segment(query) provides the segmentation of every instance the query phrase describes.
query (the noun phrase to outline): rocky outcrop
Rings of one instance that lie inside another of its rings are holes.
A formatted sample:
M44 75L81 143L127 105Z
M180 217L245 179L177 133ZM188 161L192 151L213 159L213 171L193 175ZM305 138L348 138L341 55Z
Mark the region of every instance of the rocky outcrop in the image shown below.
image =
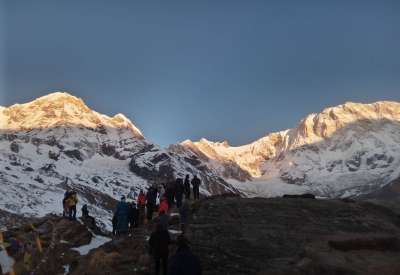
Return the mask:
M83 161L83 158L81 152L79 150L75 149L76 150L69 150L63 151L64 154L70 158L73 158L80 161Z
M9 231L5 231L3 235L4 241L9 243L14 240L18 241L19 245L8 251L15 261L14 270L15 274L64 274L67 269L72 269L82 257L79 252L73 250L74 248L83 246L89 244L94 236L84 223L73 221L50 215L43 218L37 219L26 219L24 224ZM94 229L98 235L102 231Z
M138 153L133 156L129 164L130 170L137 175L153 183L164 183L172 181L179 177L183 178L188 174L192 176L197 175L201 178L202 182L201 188L210 195L211 194L215 195L219 194L228 193L240 194L241 192L229 184L222 178L215 175L216 173L211 170L200 161L189 161L186 159L196 160L198 157L191 155L187 155L191 153L186 151L186 154L177 154L176 151L162 150L157 150L151 149L151 151Z
M355 202L351 203L333 200L287 199L255 199L221 198L203 200L197 205L190 231L191 243L196 254L200 256L204 269L204 274L257 274L270 275L331 274L345 274L376 275L378 270L385 270L385 274L400 274L400 264L397 260L400 256L400 218L388 209L371 204Z

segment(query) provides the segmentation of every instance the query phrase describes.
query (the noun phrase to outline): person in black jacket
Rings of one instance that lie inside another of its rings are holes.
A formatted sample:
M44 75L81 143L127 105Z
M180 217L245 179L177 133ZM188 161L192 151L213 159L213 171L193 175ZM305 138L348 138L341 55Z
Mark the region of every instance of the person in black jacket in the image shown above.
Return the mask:
M176 182L175 180L170 182L167 185L165 195L167 199L169 207L169 208L173 208L172 207L174 203L176 188Z
M154 210L156 207L157 195L158 191L156 188L152 187L150 187L146 195L146 199L147 203L146 205L147 211L147 219L149 223L152 219Z
M199 198L199 187L201 184L201 180L196 176L198 175L195 175L191 182L193 189L193 195L195 200L198 200Z
M168 270L168 275L202 275L202 270L201 265L199 260L192 252L188 244L188 242L184 236L179 236L177 240L177 245L178 247L175 255L171 257Z
M129 206L129 222L130 232L132 233L134 228L137 227L138 227L139 213L139 211L135 203L136 202L131 202Z
M175 195L176 201L176 205L178 209L181 207L183 198L184 190L183 180L181 178L177 178L179 179L176 179L176 183L175 186L176 190Z
M189 200L190 200L191 187L190 186L190 180L189 175L186 175L184 182L184 188L185 198Z
M155 266L155 273L153 274L160 275L160 265L162 261L163 275L167 275L168 262L169 246L171 240L169 234L167 230L163 229L162 225L158 223L155 231L151 235L149 241L150 253L153 257Z

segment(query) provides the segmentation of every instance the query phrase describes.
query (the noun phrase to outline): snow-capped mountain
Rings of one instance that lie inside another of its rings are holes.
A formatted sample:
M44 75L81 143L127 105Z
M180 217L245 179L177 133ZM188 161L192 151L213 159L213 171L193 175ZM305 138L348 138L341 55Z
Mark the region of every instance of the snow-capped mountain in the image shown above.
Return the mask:
M92 214L101 220L104 227L110 227L112 211L116 200L125 195L134 200L140 189L145 189L151 184L169 181L176 177L183 177L187 174L198 174L202 180L201 192L205 195L231 193L255 196L274 196L289 193L312 192L317 195L329 197L344 197L377 194L377 190L385 188L400 178L400 102L379 102L371 104L348 103L324 110L318 114L312 114L303 119L296 128L270 134L248 145L233 147L226 142L212 142L205 139L195 142L188 140L164 149L147 140L138 128L122 114L111 117L94 112L80 99L66 93L57 92L37 99L29 103L0 108L0 209L11 214L40 216L48 213L61 211L61 203L65 190L73 188L79 193L80 205L88 204Z
M250 144L233 148L226 142L213 142L203 139L198 142L185 141L180 145L196 153L206 156L208 165L218 167L214 170L224 171L226 163L233 163L240 167L242 173L248 173L252 179L242 179L243 183L231 180L240 189L258 196L271 196L294 192L312 192L320 196L333 197L342 197L357 196L375 191L388 184L400 177L400 103L383 101L370 104L347 103L336 107L328 108L317 114L311 114L301 121L296 128L268 135ZM241 177L232 176L236 181Z
M186 174L198 174L204 181L200 191L205 194L239 192L198 160L197 156L188 151L180 154L164 149L146 140L138 128L122 114L111 117L94 112L80 99L66 93L57 92L37 99L29 103L0 108L0 208L11 213L38 216L52 212L60 212L62 199L65 191L70 188L77 190L80 198L80 205L88 204L93 215L99 218L109 228L114 202L124 194L133 200L141 190L156 182L164 182Z

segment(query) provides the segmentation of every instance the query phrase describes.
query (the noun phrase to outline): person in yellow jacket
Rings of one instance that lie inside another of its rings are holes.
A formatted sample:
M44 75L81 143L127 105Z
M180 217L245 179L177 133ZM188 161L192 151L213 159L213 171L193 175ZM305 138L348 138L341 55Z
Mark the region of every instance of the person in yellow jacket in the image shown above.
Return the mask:
M72 191L68 198L67 197L66 203L69 209L69 217L71 220L75 220L76 218L76 208L77 210L76 206L78 202L77 193L74 191Z

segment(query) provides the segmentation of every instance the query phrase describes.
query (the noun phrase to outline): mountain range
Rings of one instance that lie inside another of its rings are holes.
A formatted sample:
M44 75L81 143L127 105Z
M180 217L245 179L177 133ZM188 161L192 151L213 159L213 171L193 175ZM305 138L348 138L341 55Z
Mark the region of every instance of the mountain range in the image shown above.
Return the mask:
M201 192L204 196L230 193L245 196L256 196L269 197L309 192L322 197L359 197L374 194L397 183L400 176L400 103L385 101L369 104L349 103L326 109L317 114L310 114L294 128L268 135L248 145L233 147L227 141L214 142L203 139L199 141L186 141L163 148L147 140L140 130L121 113L111 117L95 112L80 99L65 92L56 92L24 104L16 104L9 107L0 107L0 209L11 215L41 216L48 213L61 211L61 202L66 189L73 188L78 192L81 204L88 204L93 215L97 217L105 228L110 228L112 212L116 200L124 195L133 200L141 189L146 189L150 184L166 182L174 178L196 173L202 180Z

